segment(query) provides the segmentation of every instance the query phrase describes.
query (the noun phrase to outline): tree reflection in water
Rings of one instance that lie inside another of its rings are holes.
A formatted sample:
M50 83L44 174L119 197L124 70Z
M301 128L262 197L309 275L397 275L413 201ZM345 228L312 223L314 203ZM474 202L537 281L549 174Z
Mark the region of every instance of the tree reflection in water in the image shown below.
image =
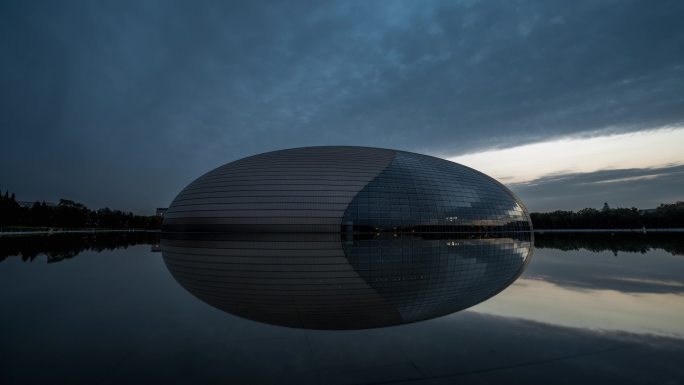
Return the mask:
M48 263L57 262L75 257L80 253L87 250L98 252L123 248L139 244L159 245L159 233L155 232L100 232L98 233L67 233L47 235L30 235L4 236L0 237L0 262L11 256L20 256L23 261L32 261L40 255L46 255Z
M567 232L559 233L537 232L535 236L534 247L542 249L546 248L564 250L575 250L584 249L595 252L606 251L611 251L616 255L620 252L637 252L643 254L655 249L662 249L674 255L684 255L684 238L682 233L662 232L614 232L577 233Z

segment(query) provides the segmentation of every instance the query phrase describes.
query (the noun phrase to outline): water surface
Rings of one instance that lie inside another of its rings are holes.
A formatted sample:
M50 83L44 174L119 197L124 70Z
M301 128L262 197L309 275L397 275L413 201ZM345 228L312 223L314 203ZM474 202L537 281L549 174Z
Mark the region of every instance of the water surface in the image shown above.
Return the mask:
M684 264L680 236L608 235L589 237L538 235L533 259L521 277L495 297L459 312L417 323L373 329L332 331L291 328L252 321L223 312L197 299L176 282L164 262L154 236L137 238L78 237L60 240L40 238L0 239L0 296L4 309L0 322L0 384L91 383L260 383L365 384L406 383L432 384L517 382L522 383L680 383L684 382Z

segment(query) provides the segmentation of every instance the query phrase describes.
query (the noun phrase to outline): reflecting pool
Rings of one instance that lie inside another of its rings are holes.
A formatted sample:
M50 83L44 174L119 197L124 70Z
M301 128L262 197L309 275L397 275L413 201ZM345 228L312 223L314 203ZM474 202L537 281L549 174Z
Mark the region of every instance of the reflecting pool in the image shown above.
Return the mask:
M484 255L526 255L524 239L361 239L330 242L309 238L293 240L253 239L236 246L232 239L161 239L155 234L101 234L40 237L0 237L0 296L4 309L0 322L0 384L90 383L248 383L344 384L561 383L681 383L684 379L684 243L681 234L536 234L534 258L520 257L518 263L487 271ZM265 292L234 283L255 273L240 262L212 276L211 255L233 250L238 258L247 249L274 247L274 241L320 251L343 248L348 275L340 265L320 283L329 288L328 296L305 297L307 291L296 285L321 279L322 267L303 272L291 266L273 268L274 279L296 284ZM497 285L476 287L472 290L452 278L458 275L488 277ZM324 316L331 306L346 305L347 317L331 319ZM432 256L420 264L408 263L418 250ZM367 302L348 301L349 288ZM520 278L515 278L526 259L529 263ZM295 307L277 306L285 298ZM428 275L432 280L412 279ZM187 260L188 254L203 256ZM225 277L240 277L227 283Z

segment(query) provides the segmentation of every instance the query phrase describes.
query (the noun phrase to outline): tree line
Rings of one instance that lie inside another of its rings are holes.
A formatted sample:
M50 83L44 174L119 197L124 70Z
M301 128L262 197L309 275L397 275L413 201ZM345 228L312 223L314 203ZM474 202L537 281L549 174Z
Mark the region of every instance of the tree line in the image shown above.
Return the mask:
M576 212L570 211L558 211L543 213L531 213L530 215L535 229L610 229L665 228L684 228L684 202L679 201L672 204L663 204L652 210L639 210L635 208L610 208L606 203L601 210L590 208L582 209Z
M19 228L23 227L56 228L83 228L106 229L161 229L162 218L157 216L142 216L127 212L106 208L91 210L84 205L67 199L61 199L57 205L49 205L44 202L36 202L29 207L20 205L17 201L14 193L10 194L7 190L3 195L0 190L0 227L6 227Z

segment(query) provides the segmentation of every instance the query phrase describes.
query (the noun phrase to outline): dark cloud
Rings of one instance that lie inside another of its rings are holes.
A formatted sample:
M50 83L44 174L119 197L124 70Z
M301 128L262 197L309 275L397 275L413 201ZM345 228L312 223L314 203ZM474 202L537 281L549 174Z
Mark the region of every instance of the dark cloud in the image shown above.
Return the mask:
M575 2L556 1L432 2L292 2L270 3L131 1L0 2L0 127L4 139L0 159L0 183L28 199L70 197L95 205L109 205L141 210L168 203L183 185L210 168L247 155L278 148L324 144L349 144L379 146L450 155L487 146L504 146L560 135L586 133L601 129L624 131L678 123L684 119L684 3L677 1L585 1Z
M670 167L635 169L606 170L589 173L570 174L545 177L530 182L508 186L527 204L530 211L576 210L587 207L601 208L606 201L612 207L636 207L642 209L654 208L663 203L671 203L682 200L682 191L684 191L684 165Z

